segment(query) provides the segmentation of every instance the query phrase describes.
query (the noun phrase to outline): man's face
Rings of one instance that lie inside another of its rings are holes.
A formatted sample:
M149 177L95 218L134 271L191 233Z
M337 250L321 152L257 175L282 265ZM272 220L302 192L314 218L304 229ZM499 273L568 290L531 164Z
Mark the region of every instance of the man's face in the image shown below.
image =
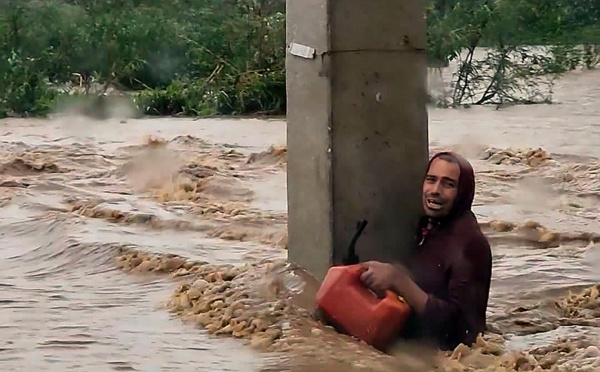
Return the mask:
M449 162L439 158L437 158L432 162L423 184L423 204L425 212L429 217L437 218L445 216L449 214L454 204L458 191L458 182L460 174L460 169L458 164Z

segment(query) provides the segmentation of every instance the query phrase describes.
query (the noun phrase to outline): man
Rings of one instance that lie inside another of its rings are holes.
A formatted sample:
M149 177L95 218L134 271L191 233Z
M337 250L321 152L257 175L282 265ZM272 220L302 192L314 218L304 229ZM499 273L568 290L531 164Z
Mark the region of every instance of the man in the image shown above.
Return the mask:
M420 221L417 233L416 248L403 265L372 261L361 264L366 268L360 279L375 292L381 294L390 289L403 297L413 309L413 313L402 336L423 338L433 342L441 349L449 350L461 343L471 345L486 328L486 312L491 278L492 260L490 245L480 229L475 216L471 210L475 189L474 172L468 161L456 154L449 152L443 152L434 156L429 163L423 185L422 201L425 214Z

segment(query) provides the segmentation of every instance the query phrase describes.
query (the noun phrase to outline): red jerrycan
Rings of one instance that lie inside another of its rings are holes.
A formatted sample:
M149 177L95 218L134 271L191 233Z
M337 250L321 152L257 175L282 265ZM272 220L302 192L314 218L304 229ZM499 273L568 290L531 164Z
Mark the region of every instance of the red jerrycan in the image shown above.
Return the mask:
M380 299L364 285L359 277L364 270L359 264L344 266L338 266L330 268L316 296L316 302L318 307L324 314L329 321L341 331L355 337L380 350L385 350L402 330L411 311L410 306L405 301L392 291L388 291L385 298Z

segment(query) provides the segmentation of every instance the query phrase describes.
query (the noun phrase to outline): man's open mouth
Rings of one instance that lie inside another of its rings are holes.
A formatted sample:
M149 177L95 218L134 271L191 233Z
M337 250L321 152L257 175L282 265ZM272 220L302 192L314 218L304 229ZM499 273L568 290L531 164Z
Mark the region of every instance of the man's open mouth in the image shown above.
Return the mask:
M435 199L428 198L427 200L426 198L427 206L428 208L434 210L438 210L442 208L443 206L443 202L439 200Z

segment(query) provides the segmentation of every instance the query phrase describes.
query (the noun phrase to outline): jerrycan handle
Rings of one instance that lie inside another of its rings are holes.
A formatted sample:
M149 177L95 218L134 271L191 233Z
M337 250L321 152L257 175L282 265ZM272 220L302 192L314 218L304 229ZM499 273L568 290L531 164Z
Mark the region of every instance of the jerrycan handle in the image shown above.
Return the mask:
M373 299L371 303L375 306L378 306L382 304L387 300L389 302L399 302L406 303L405 299L401 297L397 294L391 290L387 290L384 297L380 298L374 293L369 289L367 287L367 291L369 291L372 295Z
M357 222L356 231L350 243L348 250L348 254L343 260L343 265L354 265L359 263L359 258L355 251L356 242L361 235L368 223L368 220L361 220Z
M385 299L389 300L398 301L398 300L403 301L399 296L392 291L388 290L384 298L380 298L361 281L360 277L365 270L367 269L358 264L348 266L349 271L358 285L360 291L365 294L365 298L371 306L375 307L382 303Z
M390 290L389 290L385 292L387 293L386 294L385 298L389 300L396 301L398 301L402 303L407 303L405 299L394 292Z

